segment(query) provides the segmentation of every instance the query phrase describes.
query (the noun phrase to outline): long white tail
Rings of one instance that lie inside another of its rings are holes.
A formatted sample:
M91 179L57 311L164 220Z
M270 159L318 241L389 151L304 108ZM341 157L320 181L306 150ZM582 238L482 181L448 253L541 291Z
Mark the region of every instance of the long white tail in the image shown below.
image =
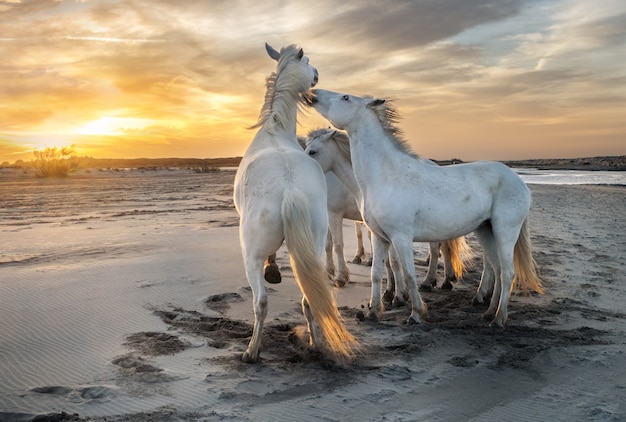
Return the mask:
M282 208L283 223L285 230L285 238L290 257L291 264L295 277L302 292L308 303L314 318L326 339L331 352L344 358L354 356L358 343L356 339L345 327L327 281L328 277L322 261L315 248L315 241L311 229L312 224L309 201L301 191L292 189L286 191L283 199Z
M528 223L528 219L525 219L521 228L519 236L514 249L514 260L515 274L511 289L515 287L517 283L524 294L528 293L529 289L541 294L544 292L543 285L536 272L536 263L532 255L532 248Z

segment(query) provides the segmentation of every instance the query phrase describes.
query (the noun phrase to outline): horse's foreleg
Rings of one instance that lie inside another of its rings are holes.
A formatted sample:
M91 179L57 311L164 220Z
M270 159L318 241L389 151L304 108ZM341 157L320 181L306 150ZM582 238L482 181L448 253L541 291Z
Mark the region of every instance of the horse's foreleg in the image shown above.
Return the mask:
M440 243L436 242L430 242L429 245L429 265L426 277L425 278L419 287L419 290L424 291L431 291L437 284L437 271L439 251L440 247Z
M344 253L343 230L342 224L344 219L338 215L330 215L329 218L330 231L332 236L332 240L337 264L337 272L335 276L335 285L338 287L343 287L348 282L350 277L348 268L346 264Z
M441 251L443 256L444 266L444 281L440 289L447 290L452 290L453 286L452 282L456 282L458 280L453 267L450 246L449 242L441 242Z
M484 304L484 299L493 291L495 279L495 274L493 266L491 262L484 256L483 259L483 270L480 281L477 291L471 303L475 306Z
M334 276L335 272L335 268L333 256L333 239L332 234L329 227L329 229L325 245L325 264L327 273L331 276Z
M372 253L366 261L365 264L367 266L372 266L373 258L373 247L372 234L371 229L370 231L368 227L363 224L363 228L364 226L367 230L368 238L370 246L370 251L372 251Z
M354 258L350 261L355 264L360 264L364 262L366 257L365 258L365 253L363 241L362 228L363 224L359 221L355 221L354 224L355 232L357 240L357 247Z
M396 283L395 279L391 265L391 256L389 259L385 261L385 265L387 276L387 280L385 290L382 299L384 309L390 309L393 307L393 303L396 291Z
M399 236L393 239L393 248L400 262L404 279L409 291L411 302L412 311L407 323L421 323L420 317L426 316L427 308L418 292L416 275L413 258L413 246L411 238L404 238Z
M373 251L372 249L373 259L371 273L371 291L370 308L366 316L366 318L377 321L382 311L381 306L381 285L382 273L385 266L385 262L388 258L389 250L389 244L377 236L374 236L373 241Z
M409 295L402 268L401 262L393 248L389 248L389 260L390 264L388 270L388 275L395 285L395 293L393 300L392 307L396 308L405 306L407 301L409 300Z

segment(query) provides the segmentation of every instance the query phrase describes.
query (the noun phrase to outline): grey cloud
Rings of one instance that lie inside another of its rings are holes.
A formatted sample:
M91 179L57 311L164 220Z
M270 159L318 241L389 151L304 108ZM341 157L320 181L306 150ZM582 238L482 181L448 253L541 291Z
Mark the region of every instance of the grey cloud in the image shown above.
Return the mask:
M605 47L624 46L626 43L626 13L621 14L590 22L580 25L577 29L578 35L590 41L596 47Z
M347 46L368 44L376 48L390 51L421 46L456 35L465 30L479 25L504 19L520 12L523 0L507 0L496 2L484 0L459 0L415 1L409 0L389 2L372 0L365 2L353 2L350 7L329 16L325 20L315 23L315 27L309 29L318 37L323 37L342 42Z

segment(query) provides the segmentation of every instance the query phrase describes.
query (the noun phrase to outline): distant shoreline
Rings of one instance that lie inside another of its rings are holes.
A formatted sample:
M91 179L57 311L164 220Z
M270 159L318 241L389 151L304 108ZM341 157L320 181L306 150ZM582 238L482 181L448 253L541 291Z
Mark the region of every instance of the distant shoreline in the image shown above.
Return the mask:
M196 158L153 158L117 159L82 157L80 161L80 169L118 169L125 168L144 169L165 168L184 168L207 169L229 167L238 167L242 157L208 158L204 159ZM604 156L577 158L543 159L513 160L492 160L501 162L510 167L519 168L533 168L541 170L577 170L600 171L626 171L626 155L619 156ZM30 162L17 162L13 164L4 163L0 168L31 168ZM432 160L441 165L464 163L462 159L452 159L448 160Z

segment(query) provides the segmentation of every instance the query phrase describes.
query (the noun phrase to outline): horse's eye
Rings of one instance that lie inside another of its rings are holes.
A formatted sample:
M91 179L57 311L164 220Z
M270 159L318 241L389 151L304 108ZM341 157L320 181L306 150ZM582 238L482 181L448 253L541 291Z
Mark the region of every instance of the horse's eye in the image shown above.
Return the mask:
M316 154L317 152L313 150L312 150L307 153L311 156L317 155Z
M348 101L349 100L349 96L347 95L343 95L343 97L342 97L344 101Z

